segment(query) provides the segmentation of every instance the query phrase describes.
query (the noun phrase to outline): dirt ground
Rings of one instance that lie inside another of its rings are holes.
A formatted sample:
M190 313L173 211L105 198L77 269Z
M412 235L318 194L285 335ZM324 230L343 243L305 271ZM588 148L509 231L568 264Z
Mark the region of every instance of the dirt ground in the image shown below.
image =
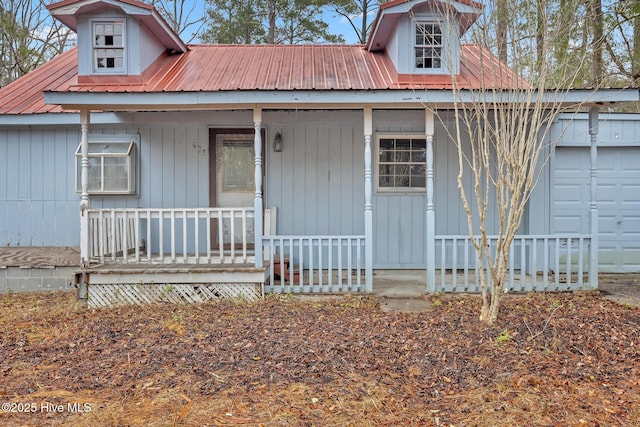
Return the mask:
M72 292L0 294L0 426L250 426L254 427L305 426L488 426L615 426L640 426L640 307L627 298L615 303L609 297L633 298L638 296L636 277L617 275L601 279L606 299L599 291L505 295L497 324L488 327L477 320L480 300L476 295L433 295L418 297L430 304L430 311L417 313L383 312L380 301L374 296L344 296L339 298L307 299L271 295L258 302L221 301L197 305L161 305L93 310L80 307Z
M606 298L619 303L635 306L640 306L640 274L628 274L621 273L617 274L599 274L599 292Z
M614 274L600 274L598 291L605 298L620 304L640 307L640 274L636 273L618 273ZM376 295L380 305L381 310L386 312L415 313L430 311L432 308L429 298L425 298L421 290L424 286L424 283L417 283L412 287L413 294L401 294L397 296L393 296L388 292L382 292Z

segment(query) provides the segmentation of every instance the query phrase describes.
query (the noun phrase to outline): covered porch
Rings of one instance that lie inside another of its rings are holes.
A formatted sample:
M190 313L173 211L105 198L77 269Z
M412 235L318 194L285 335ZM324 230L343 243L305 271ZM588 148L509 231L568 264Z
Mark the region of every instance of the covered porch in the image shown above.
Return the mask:
M81 298L87 298L98 306L114 304L124 294L129 302L138 303L162 300L195 302L220 297L258 298L266 293L339 293L372 292L375 280L374 271L379 235L380 217L389 213L376 210L376 157L378 153L375 136L386 123L375 119L376 109L365 107L358 111L350 110L350 114L359 116L362 135L354 135L354 152L362 157L351 166L361 178L350 183L353 193L362 196L361 211L339 213L356 218L348 233L308 233L309 227L298 229L285 226L297 214L284 199L286 193L276 186L273 172L296 164L295 160L288 166L284 159L270 171L269 164L276 161L276 154L264 152L266 129L286 129L284 119L274 120L274 114L255 107L251 112L253 116L254 182L253 207L92 208L85 185L88 163L84 157L90 126L88 112L83 113L81 163L81 248L82 268L77 276ZM412 110L412 116L422 116L422 122L413 123L424 140L424 193L411 195L418 201L420 219L410 223L411 233L423 246L417 260L424 270L424 292L477 292L480 286L475 254L469 237L437 225L435 197L437 177L434 168L434 136L437 132L437 110L433 109ZM512 245L508 291L563 290L597 286L597 271L591 259L593 240L589 235L522 234ZM300 183L307 193L311 190L308 179ZM440 153L448 142L440 140ZM325 173L330 176L333 171L330 167ZM269 189L265 200L264 187ZM265 176L271 186L265 186Z

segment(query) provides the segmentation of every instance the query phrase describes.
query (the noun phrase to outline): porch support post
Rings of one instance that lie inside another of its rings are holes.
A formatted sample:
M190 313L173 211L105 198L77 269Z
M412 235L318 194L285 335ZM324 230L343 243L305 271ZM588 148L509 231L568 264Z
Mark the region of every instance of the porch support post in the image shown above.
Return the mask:
M81 189L80 212L80 241L81 263L82 267L88 266L90 257L89 250L89 226L88 211L90 204L88 189L88 172L89 168L88 149L88 140L90 120L90 114L89 110L80 110L81 144Z
M255 268L262 268L264 263L263 256L263 248L262 244L263 230L263 206L262 183L262 140L261 133L262 111L260 107L253 110L253 117L255 133L254 134L255 166L255 187L254 210L254 240Z
M364 172L365 186L364 190L365 198L364 218L365 238L365 288L366 292L371 293L373 289L372 279L373 265L373 231L372 208L372 152L371 148L372 128L372 108L367 106L364 110Z
M425 247L426 253L426 274L427 292L436 292L435 261L435 215L433 198L434 188L433 151L434 121L434 111L426 108L425 113L426 158L426 243Z
M589 114L590 155L590 227L591 241L589 257L589 283L592 288L598 288L598 260L599 238L599 225L598 227L599 216L597 202L597 145L599 129L599 107L591 107Z

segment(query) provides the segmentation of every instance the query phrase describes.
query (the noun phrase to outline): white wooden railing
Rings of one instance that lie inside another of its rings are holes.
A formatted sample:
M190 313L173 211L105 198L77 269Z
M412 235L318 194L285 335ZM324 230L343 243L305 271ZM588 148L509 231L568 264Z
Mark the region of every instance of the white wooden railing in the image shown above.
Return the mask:
M108 263L193 264L241 264L254 262L253 242L253 231L254 215L253 208L190 208L186 209L89 209L89 255L92 262Z
M515 238L511 247L505 291L525 291L568 290L589 287L589 268L588 264L591 239L586 235L522 235ZM480 291L480 277L476 274L478 263L475 249L469 236L445 236L436 236L436 291L449 292ZM489 245L494 251L498 237L490 235Z
M282 293L320 293L365 292L364 263L364 236L354 235L352 236L263 236L263 243L270 267L269 282L265 288L265 292Z

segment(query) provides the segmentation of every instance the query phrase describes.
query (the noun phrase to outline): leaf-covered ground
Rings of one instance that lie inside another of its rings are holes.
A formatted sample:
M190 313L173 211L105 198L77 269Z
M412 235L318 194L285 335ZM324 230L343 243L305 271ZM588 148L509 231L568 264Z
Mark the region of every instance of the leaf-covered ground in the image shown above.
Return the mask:
M374 298L350 296L328 300L268 297L258 303L222 302L193 306L159 306L90 310L78 307L72 292L0 295L0 404L0 425L31 425L268 426L640 426L640 308L604 300L598 293L507 295L497 324L489 328L477 321L480 300L477 296L431 295L432 311L417 314L383 313Z

